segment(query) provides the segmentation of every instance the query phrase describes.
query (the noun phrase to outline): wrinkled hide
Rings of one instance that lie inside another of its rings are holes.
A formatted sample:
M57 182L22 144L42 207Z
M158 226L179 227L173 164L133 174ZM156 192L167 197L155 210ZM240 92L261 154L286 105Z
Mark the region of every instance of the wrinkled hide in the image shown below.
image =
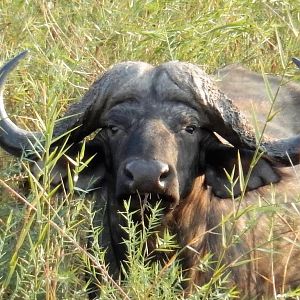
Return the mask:
M126 62L115 65L98 79L80 101L72 105L54 129L54 136L59 137L69 132L66 138L57 139L52 148L60 149L64 143L70 148L58 162L52 173L52 184L57 185L62 179L67 185L68 156L75 159L85 138L94 132L93 139L86 142L86 159L94 157L87 168L80 174L76 183L79 188L95 195L95 210L105 207L104 216L97 211L94 224L103 224L103 231L98 243L106 250L106 260L111 276L117 280L122 277L121 266L126 260L127 254L123 239L127 237L122 227L126 225L120 212L124 211L124 200L130 199L130 211L135 213L133 221L139 224L149 214L144 204L154 205L159 202L163 213L157 232L161 234L166 228L175 235L179 248L179 257L187 280L182 284L186 294L192 293L196 286L208 283L212 277L218 260L224 268L224 276L228 276L228 285L236 288L242 298L272 297L300 285L300 261L299 234L300 226L298 192L299 184L290 163L300 164L300 136L291 134L289 138L278 139L263 137L258 148L254 129L245 118L239 109L246 100L264 101L262 82L258 75L246 72L240 68L226 71L219 85L229 96L220 91L209 77L197 66L188 63L171 62L156 66L140 62ZM6 77L25 54L21 53L3 66L0 72L1 97L0 122L1 131L0 145L14 156L27 151L36 140L40 140L40 134L23 131L10 121L3 104L3 87ZM149 258L165 263L176 253L156 253L157 240L154 235L148 240ZM289 109L296 111L299 86L289 83L283 91L282 100L287 95L292 104ZM199 269L202 259L207 254L212 255L212 264L208 270ZM299 125L284 118L284 126L289 128L289 133L299 132ZM35 170L44 163L31 154ZM270 77L272 87L278 85L278 80ZM235 185L231 185L227 179L231 176ZM96 296L94 291L90 291L90 298ZM259 156L255 164L252 158ZM248 92L241 96L240 90Z

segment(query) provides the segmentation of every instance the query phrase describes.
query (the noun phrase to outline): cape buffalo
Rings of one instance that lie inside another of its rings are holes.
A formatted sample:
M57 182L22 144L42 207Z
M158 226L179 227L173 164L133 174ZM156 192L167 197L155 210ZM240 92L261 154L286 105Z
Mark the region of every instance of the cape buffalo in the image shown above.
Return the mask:
M192 292L195 285L201 285L210 281L214 271L198 268L202 258L210 253L215 261L221 261L228 276L229 285L236 287L242 298L266 297L285 292L300 285L299 212L296 208L297 190L296 177L285 173L292 173L290 166L299 164L300 135L279 139L265 137L258 141L255 131L230 98L222 92L198 66L184 62L172 61L156 66L141 62L125 62L117 64L104 73L90 88L80 101L72 105L64 116L54 127L54 138L67 135L67 139L56 139L52 147L58 147L65 143L70 146L68 156L75 156L84 138L96 131L93 139L86 142L86 156L96 156L79 176L77 184L86 190L101 187L95 190L97 201L106 201L103 236L100 242L107 250L106 258L110 272L115 278L119 277L122 262L126 259L126 250L123 241L125 234L121 227L123 220L118 212L124 210L123 200L131 197L130 210L138 210L141 206L141 198L153 204L159 200L164 213L159 230L166 228L175 235L179 246L181 262L186 277L185 286L187 293ZM43 144L42 134L23 130L16 126L7 116L3 102L3 85L8 74L24 56L24 51L4 65L0 72L1 97L0 108L0 146L15 156L29 155L41 164L32 152L32 145ZM53 182L67 178L66 162L59 161L55 170L59 175L53 173ZM155 259L155 240L149 242L149 256ZM273 204L271 195L278 191L282 203ZM229 232L236 239L228 246L224 239ZM281 214L269 208L283 204ZM224 225L223 219L231 215L235 220ZM270 240L270 217L272 217L273 233ZM230 184L228 179L236 168L232 180L236 184ZM239 215L237 211L247 209L247 213ZM251 209L260 205L260 210ZM162 262L168 259L167 253ZM242 195L242 201L236 200ZM260 93L259 89L254 97Z

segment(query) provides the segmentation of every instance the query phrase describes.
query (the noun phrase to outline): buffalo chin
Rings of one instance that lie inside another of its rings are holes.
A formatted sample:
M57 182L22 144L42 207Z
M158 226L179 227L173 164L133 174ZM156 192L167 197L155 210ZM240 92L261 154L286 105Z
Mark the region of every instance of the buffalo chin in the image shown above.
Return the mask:
M178 200L174 197L170 195L163 194L147 193L136 193L132 194L122 195L117 199L120 204L125 202L129 203L129 209L131 212L135 211L143 213L141 214L149 213L151 208L158 206L162 213L165 213L174 209L178 205Z

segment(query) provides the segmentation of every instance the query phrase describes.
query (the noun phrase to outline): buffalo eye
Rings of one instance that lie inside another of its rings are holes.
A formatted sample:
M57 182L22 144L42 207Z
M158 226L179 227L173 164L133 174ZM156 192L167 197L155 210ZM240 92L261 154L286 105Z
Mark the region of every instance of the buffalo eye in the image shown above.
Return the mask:
M185 131L189 133L189 134L193 134L196 130L197 126L194 125L190 125L185 127Z
M115 135L119 130L119 128L117 126L113 125L108 125L107 128L110 134Z

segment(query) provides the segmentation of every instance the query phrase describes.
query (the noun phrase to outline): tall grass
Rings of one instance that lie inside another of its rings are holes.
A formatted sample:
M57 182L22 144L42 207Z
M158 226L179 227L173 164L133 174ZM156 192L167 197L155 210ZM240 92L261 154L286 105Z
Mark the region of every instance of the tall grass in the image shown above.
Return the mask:
M181 287L184 279L177 259L168 268L145 261L142 242L155 231L155 227L142 230L132 224L130 211L125 209L123 213L128 225L126 229L130 238L125 242L130 255L127 263L132 271L126 275L122 286L108 276L104 260L104 251L94 242L92 252L87 252L87 237L101 235L101 224L93 224L93 201L82 191L73 191L72 177L69 173L69 190L65 189L57 196L49 175L56 161L66 150L51 150L52 130L56 120L70 103L80 98L95 79L112 64L126 60L141 60L156 64L171 60L183 60L199 64L210 74L223 65L239 62L254 70L281 74L284 70L287 76L297 75L289 60L293 56L300 56L299 40L300 2L292 0L265 1L231 0L227 1L137 0L111 1L107 0L45 1L23 1L5 0L0 3L0 60L4 62L22 50L29 49L30 54L10 76L5 92L6 106L12 117L21 127L43 131L45 135L45 161L39 181L31 173L30 162L24 160L19 162L1 152L0 259L0 298L5 299L86 299L86 273L101 273L105 280L96 282L102 289L101 299L179 299L185 297ZM190 298L229 299L237 296L236 290L226 287L226 271L220 265L209 284L199 288ZM175 238L166 233L162 241L162 248L176 248ZM85 163L83 152L74 163L76 172L80 172ZM237 211L235 215L227 217L220 226L224 226L248 211ZM213 265L209 255L203 259L199 268L208 269ZM152 211L153 224L159 222L160 210L154 207ZM278 206L275 195L271 200L274 205L269 207L270 221L277 212L273 211L274 206ZM233 235L225 239L228 246L239 238ZM255 226L255 217L252 217L249 229ZM300 291L295 291L287 296L299 295ZM268 209L261 205L260 210ZM270 237L273 229L270 225Z

